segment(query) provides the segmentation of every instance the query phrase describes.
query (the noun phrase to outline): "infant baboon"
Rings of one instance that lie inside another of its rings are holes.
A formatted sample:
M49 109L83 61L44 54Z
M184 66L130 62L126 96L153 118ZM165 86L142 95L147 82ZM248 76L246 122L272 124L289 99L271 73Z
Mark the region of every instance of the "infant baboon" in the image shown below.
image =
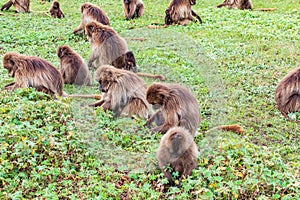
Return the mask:
M2 6L1 11L6 10L7 10L13 5L15 8L17 13L18 12L30 12L30 1L28 0L10 0Z
M65 45L64 46L60 46L57 51L57 54L60 60L60 65L59 69L64 81L64 83L70 84L83 85L91 85L92 83L91 75L88 68L83 59L80 55L73 51L69 46Z
M221 4L216 7L220 8L224 6L227 8L237 8L243 10L247 9L251 9L253 8L251 0L226 0Z
M53 1L51 8L50 7L49 11L52 17L57 18L61 18L65 17L65 16L61 9L60 10L60 6L59 2L55 0L56 1Z
M140 17L144 12L144 5L142 1L143 0L123 0L123 4L124 14L126 18L126 20L130 20L131 19Z

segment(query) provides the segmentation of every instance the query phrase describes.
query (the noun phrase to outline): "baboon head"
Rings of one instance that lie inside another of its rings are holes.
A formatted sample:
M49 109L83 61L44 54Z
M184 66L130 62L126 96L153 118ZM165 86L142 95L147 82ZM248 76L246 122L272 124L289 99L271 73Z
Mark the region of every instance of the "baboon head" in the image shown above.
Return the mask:
M160 83L153 83L153 84L149 86L146 93L147 101L151 104L157 106L159 106L164 105L167 100L169 96L169 88L166 86Z
M18 65L17 65L16 61L20 56L19 54L15 53L6 53L3 58L3 66L6 70L7 68L8 73L10 77L14 77L15 75L16 70L18 69Z
M117 75L115 74L115 70L118 70L112 66L108 65L104 65L106 66L101 66L96 70L95 75L95 79L99 84L99 88L101 92L105 92L104 93L108 91L112 84L116 82Z
M170 10L168 9L164 12L166 13L165 20L165 24L167 25L171 25L173 22L170 14Z
M108 26L98 22L94 21L88 23L85 28L85 33L91 38L94 33L99 33L98 42L102 42L116 34L112 28Z
M82 14L84 10L94 7L94 5L90 3L86 2L87 3L83 3L81 7L81 12Z
M190 5L195 5L196 4L196 0L190 0Z
M64 57L64 56L68 56L72 51L70 47L66 45L62 45L64 46L59 46L57 51L57 55L60 59Z
M58 1L54 1L52 7L54 9L59 9L59 2Z
M125 58L125 64L124 69L127 70L135 72L137 72L136 61L134 55L132 51L128 51L127 53L126 51Z

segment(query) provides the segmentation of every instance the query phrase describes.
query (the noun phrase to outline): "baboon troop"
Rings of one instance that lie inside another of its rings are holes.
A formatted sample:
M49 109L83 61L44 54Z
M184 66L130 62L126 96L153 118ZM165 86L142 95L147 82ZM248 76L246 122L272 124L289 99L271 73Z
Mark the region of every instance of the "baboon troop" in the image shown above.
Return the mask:
M122 0L123 4L124 16L125 14L126 20L134 19L132 18L137 18L143 15L144 11L144 5L142 1L143 0Z
M64 14L60 8L60 5L58 1L54 0L49 11L52 17L57 18L61 18L65 17Z
M243 10L247 9L251 9L253 8L251 0L223 0L225 1L217 6L219 8L226 6L224 7L228 8L235 8Z
M15 8L17 13L18 12L30 12L30 0L10 0L2 6L1 11L6 10L7 10L13 5Z

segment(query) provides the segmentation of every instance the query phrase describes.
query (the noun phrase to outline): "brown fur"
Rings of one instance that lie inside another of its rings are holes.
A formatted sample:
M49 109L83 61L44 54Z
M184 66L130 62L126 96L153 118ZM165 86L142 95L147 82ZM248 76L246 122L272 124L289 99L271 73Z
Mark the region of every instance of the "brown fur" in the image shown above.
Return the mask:
M55 2L54 0L49 11L52 17L57 18L61 18L65 17L65 16L61 9L60 10L60 5L58 1L55 0Z
M198 19L199 23L202 23L202 21L199 15L198 15L192 10L191 6L196 4L196 0L172 0L169 5L168 9L164 12L166 13L165 20L165 24L168 25L175 24L186 25L191 21L197 22L196 21L193 17L194 16Z
M146 85L144 81L132 72L120 69L114 67L109 65L99 67L96 71L95 76L95 81L99 82L101 93L102 91L103 96L100 101L90 105L91 106L101 106L105 110L110 110L114 112L114 117L120 116L121 114L129 116L136 115L142 118L148 118L152 114L152 110L146 99Z
M126 20L131 20L129 19L137 18L143 15L144 11L144 5L142 1L143 0L122 0L123 4L124 14L126 18Z
M243 128L239 125L238 124L235 124L231 125L224 125L218 126L208 130L207 132L214 130L217 130L230 131L241 134L242 133L244 132Z
M13 85L7 89L14 90L18 88L34 87L35 88L42 91L49 90L45 93L52 93L60 96L64 95L62 90L63 86L63 81L61 76L59 72L55 67L45 60L40 58L31 56L27 56L10 52L12 53L6 53L3 58L3 67L8 70L9 76L14 77L15 81Z
M165 169L168 164L172 169L172 170L179 173L179 179L183 176L188 177L191 173L193 169L197 166L197 162L196 164L198 153L198 149L193 139L193 136L185 129L181 127L174 127L169 129L167 133L161 138L159 149L156 153L156 157L160 168L163 172L165 176L168 180L170 185L175 185L170 171Z
M224 0L224 2L216 7L220 8L224 6L227 8L235 8L243 10L248 9L252 9L253 7L251 0Z
M84 61L82 57L74 51L69 47L69 46L65 45L64 46L60 46L57 51L57 54L60 59L60 72L63 78L64 82L64 83L68 84L85 85L91 85L92 83L91 75L87 66Z
M7 10L13 5L15 8L17 13L18 12L30 12L30 0L10 0L2 6L1 11L6 10Z
M87 2L82 4L81 9L82 16L82 20L80 24L73 32L75 34L85 29L85 26L89 23L93 21L96 21L104 25L110 25L109 19L105 13L97 6L93 4Z
M292 112L300 112L300 67L297 68L291 71L278 83L277 88L275 94L275 102L276 100L278 110L287 118L288 118L288 114Z
M161 83L154 83L149 86L146 93L148 103L161 107L147 122L148 128L154 120L159 125L151 130L154 132L160 132L164 134L171 128L177 126L183 127L187 129L194 137L198 127L200 123L200 113L197 101L193 94L184 87L178 84L171 84L169 85ZM163 119L159 119L162 117L157 117L162 114L159 112L162 112Z

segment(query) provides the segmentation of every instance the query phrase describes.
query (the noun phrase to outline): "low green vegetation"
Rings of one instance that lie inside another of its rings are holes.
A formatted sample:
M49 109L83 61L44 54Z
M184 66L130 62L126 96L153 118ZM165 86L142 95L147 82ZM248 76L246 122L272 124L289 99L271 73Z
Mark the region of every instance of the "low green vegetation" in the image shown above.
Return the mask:
M164 185L167 181L157 166L155 154L162 134L151 134L145 126L145 120L123 118L113 119L111 114L86 106L94 100L60 98L54 99L33 89L19 89L12 93L5 91L0 91L0 199L31 199L35 198L48 199L190 199L300 199L300 186L299 172L300 164L300 127L298 123L287 121L275 107L274 94L277 83L290 70L298 66L300 62L300 12L298 0L276 1L268 2L260 0L254 1L254 8L267 7L276 7L277 11L269 12L217 9L216 5L222 1L199 0L193 9L202 17L203 24L192 23L187 26L174 26L161 29L150 29L146 27L152 23L163 23L164 11L168 5L168 1L144 0L146 8L143 18L128 21L124 19L121 1L90 1L100 6L110 18L111 25L119 34L127 39L129 47L135 54L140 71L150 73L159 73L165 75L168 82L177 82L189 88L198 99L202 120L196 140L200 153L197 167L189 178L184 180L179 186L166 189ZM63 20L51 18L41 11L47 11L52 3L45 1L31 1L32 13L16 14L13 10L0 12L0 55L12 51L28 55L39 56L58 66L59 62L56 53L57 46L67 44L87 61L91 52L89 41L83 36L74 36L72 32L81 21L80 6L83 2L75 0L59 2L66 16ZM246 131L240 135L229 132L205 132L216 125L239 123ZM95 81L92 87L64 86L66 93L99 94ZM14 79L8 77L6 70L0 67L0 89ZM145 38L145 41L135 41L130 38ZM146 79L148 85L154 80Z

